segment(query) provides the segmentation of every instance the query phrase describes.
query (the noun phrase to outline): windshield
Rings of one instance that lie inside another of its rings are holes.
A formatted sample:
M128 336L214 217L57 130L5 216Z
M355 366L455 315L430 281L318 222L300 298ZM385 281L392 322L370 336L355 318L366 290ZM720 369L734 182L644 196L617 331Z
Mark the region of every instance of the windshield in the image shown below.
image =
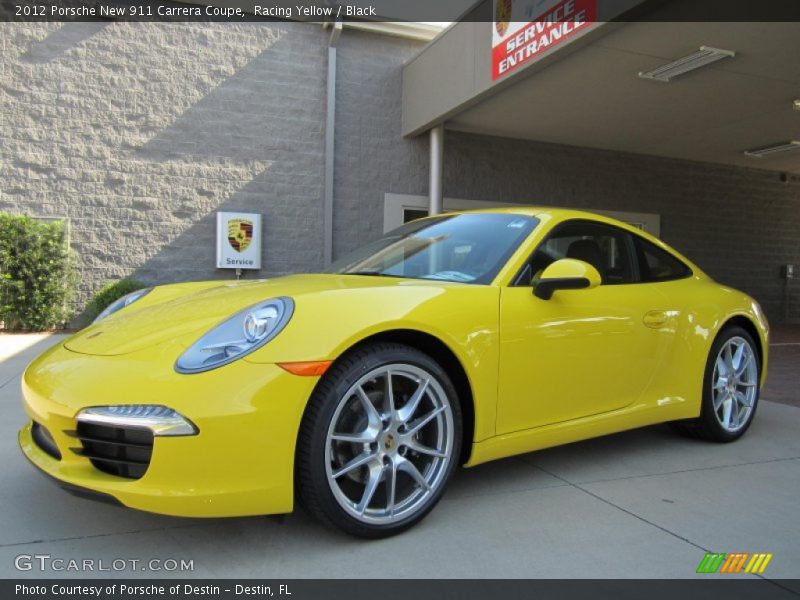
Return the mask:
M414 221L390 232L374 242L331 264L325 272L334 273L412 278L483 284L490 283L513 252L538 223L538 219L529 216L499 213L468 213L436 217Z

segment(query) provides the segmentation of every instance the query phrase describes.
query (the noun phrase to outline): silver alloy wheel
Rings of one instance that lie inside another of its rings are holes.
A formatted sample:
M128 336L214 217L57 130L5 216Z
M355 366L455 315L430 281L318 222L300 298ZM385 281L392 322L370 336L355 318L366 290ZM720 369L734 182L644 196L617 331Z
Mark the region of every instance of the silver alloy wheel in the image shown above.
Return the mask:
M742 337L736 336L728 340L721 349L715 362L712 384L712 395L714 411L718 421L723 428L732 433L736 432L746 425L752 413L757 396L758 384L758 369L756 357L750 343Z
M397 363L379 367L362 376L341 398L329 426L326 441L326 470L328 483L339 505L350 515L363 522L373 524L388 524L400 521L418 512L438 489L446 476L454 442L454 424L450 400L436 378L425 370L413 365Z

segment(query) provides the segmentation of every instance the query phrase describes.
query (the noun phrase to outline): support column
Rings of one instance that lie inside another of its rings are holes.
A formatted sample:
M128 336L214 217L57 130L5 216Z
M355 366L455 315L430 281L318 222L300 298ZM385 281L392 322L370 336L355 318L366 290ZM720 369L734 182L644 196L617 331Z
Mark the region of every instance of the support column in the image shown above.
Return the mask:
M443 207L443 164L444 130L443 124L439 124L431 129L429 133L430 139L429 207L429 215L441 214Z
M323 257L324 265L328 266L332 261L333 255L333 207L335 132L336 82L337 42L342 30L342 22L336 22L333 26L329 42L328 50L326 108L325 155L325 168L323 206Z

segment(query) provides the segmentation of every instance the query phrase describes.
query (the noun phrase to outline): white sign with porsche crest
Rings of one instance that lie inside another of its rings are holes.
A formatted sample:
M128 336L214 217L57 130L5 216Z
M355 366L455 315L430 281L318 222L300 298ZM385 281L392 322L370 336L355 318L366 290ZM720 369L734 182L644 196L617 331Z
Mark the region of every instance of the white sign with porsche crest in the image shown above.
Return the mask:
M260 214L250 213L217 212L217 268L238 269L261 269L261 261L262 229Z

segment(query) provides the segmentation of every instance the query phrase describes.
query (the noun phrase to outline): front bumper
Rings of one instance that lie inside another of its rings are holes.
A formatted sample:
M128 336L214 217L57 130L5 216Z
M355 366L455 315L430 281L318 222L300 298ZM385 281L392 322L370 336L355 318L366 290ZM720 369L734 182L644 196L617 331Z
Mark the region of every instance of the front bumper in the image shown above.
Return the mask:
M59 345L46 352L28 367L22 380L23 404L29 418L48 429L61 455L61 461L44 451L33 439L31 422L18 433L22 452L37 467L66 486L108 495L128 507L167 515L202 517L235 516L286 513L293 509L293 476L295 443L305 405L318 378L293 376L274 364L253 364L242 360L205 373L184 376L173 371L173 364L182 347L170 342L141 351L118 356L92 356L75 353ZM141 479L128 479L99 471L87 458L72 451L81 443L69 434L76 429L75 415L85 407L124 404L162 404L182 413L200 429L196 436L155 437L149 466Z

